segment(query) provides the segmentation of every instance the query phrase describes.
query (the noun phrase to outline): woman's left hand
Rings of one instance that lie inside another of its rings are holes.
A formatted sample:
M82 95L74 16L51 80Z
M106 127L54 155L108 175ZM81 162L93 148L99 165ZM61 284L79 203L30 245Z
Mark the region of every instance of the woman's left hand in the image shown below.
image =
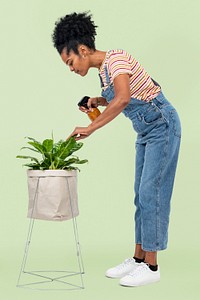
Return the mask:
M72 133L67 139L67 140L72 136L74 136L76 141L77 140L78 140L86 138L92 134L93 132L94 131L90 129L92 128L86 127L76 127Z

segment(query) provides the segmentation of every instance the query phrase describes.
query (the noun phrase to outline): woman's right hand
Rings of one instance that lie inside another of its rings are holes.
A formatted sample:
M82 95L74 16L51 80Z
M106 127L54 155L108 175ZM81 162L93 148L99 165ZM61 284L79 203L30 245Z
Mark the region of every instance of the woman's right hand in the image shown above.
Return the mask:
M97 100L100 98L96 97L94 98L89 98L87 103L88 109L82 106L79 107L79 109L83 112L87 113L93 110L91 109L94 108L95 108L99 106L100 104L101 103Z
M82 106L79 107L79 109L83 112L87 113L93 110L91 109L94 108L95 108L99 106L107 106L108 104L105 98L101 97L96 97L92 98L89 98L87 103L88 109Z

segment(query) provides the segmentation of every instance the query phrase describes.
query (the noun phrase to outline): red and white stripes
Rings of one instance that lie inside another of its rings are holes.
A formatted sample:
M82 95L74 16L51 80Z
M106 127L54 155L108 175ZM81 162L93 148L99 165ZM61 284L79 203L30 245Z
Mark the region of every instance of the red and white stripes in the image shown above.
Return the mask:
M115 77L121 74L129 74L130 80L130 86L131 96L140 100L149 101L158 95L161 89L160 87L155 85L148 73L145 70L139 63L139 62L124 50L110 50L106 52L106 57L99 71L103 81L105 90L107 86L105 70L106 65L111 83L113 83Z

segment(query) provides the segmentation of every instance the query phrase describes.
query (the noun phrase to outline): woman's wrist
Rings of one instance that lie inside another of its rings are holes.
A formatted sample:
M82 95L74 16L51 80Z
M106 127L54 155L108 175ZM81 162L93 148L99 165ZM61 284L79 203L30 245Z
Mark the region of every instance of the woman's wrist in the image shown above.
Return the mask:
M97 97L97 105L100 106L107 106L108 104L105 98L101 97Z
M93 125L93 121L87 128L90 134L91 134L98 128L95 128L94 123Z
M100 97L97 97L97 106L102 106L101 99L100 101Z

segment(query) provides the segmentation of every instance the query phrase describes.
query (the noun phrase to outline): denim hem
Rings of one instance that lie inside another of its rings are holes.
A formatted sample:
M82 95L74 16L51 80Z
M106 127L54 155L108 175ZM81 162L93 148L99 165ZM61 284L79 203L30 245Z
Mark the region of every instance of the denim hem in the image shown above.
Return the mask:
M167 246L159 247L154 248L156 249L151 248L151 249L147 247L148 248L146 248L142 246L142 242L135 242L135 244L140 244L143 251L149 252L153 252L165 250L167 249Z
M142 242L137 242L136 240L135 244L139 244L142 245Z
M162 251L167 249L167 246L163 247L157 247L154 249L150 248L152 249L149 249L142 247L142 250L148 252L153 252Z

